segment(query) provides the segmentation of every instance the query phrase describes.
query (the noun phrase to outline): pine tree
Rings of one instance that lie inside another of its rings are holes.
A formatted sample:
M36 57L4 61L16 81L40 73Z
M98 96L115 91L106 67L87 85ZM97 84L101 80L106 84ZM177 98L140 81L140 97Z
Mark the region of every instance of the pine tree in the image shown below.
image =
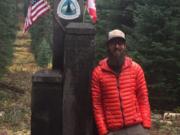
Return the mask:
M135 26L133 17L135 6L135 1L133 0L110 0L107 2L106 2L103 0L98 0L97 3L97 7L98 19L99 17L98 22L96 26L97 30L97 41L96 39L97 45L97 50L96 55L98 60L105 56L106 52L105 47L105 42L107 39L106 34L107 36L107 32L113 29L120 29L124 31L126 33L128 44L132 44L132 45L127 47L130 51L131 56L135 55L135 52L133 51L133 43L130 42L133 40L133 36L132 34L134 26L134 24Z
M180 50L180 40L178 36L180 35L180 1L176 0L172 1L168 0L137 0L136 6L135 17L134 15L136 25L134 30L134 34L136 38L134 41L137 54L136 56L140 63L142 63L145 69L149 85L151 97L152 95L155 98L160 97L165 99L159 99L163 102L171 102L170 99L177 103L177 93L180 89L178 85L178 75L180 72L180 63L179 65L180 58L180 54L178 53ZM168 97L172 96L172 98Z
M39 66L44 67L45 67L50 63L51 59L51 50L49 45L46 39L44 37L39 46L37 58L37 62Z
M50 51L53 51L51 50L52 42L53 26L53 19L52 14L51 12L47 12L44 16L40 17L36 22L31 28L30 30L32 42L31 43L32 50L36 60L39 65L39 63L38 62L40 58L38 58L39 50L40 52L39 48L43 48L43 46L40 47L41 44L44 39L46 39L46 41L49 46ZM53 0L48 1L51 2L51 6ZM52 57L50 56L49 56L50 58Z
M11 63L12 57L12 52L13 52L12 48L13 42L15 38L16 32L17 21L16 10L16 1L8 0L2 0L4 1L0 1L0 77L4 72L5 70L7 65Z

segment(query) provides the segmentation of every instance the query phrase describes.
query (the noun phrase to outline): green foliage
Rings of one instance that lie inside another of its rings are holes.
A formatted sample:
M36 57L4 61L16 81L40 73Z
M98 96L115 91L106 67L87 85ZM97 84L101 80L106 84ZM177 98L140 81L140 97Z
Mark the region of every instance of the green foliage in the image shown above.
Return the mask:
M17 23L16 8L16 1L8 0L2 0L4 1L0 1L0 77L3 74L6 69L6 66L11 63L12 57L12 51L13 53L12 46L15 38L16 32Z
M96 39L97 47L97 51L96 56L98 60L106 55L106 51L105 42L107 39L106 35L109 30L118 28L126 32L128 38L130 39L134 38L132 36L133 27L134 27L133 12L135 8L135 1L133 0L109 0L108 2L104 2L104 0L98 0L97 3L97 7L98 23L96 24L97 34L97 41ZM133 47L130 47L130 49L131 51ZM133 54L134 56L134 52L130 54Z
M11 91L6 90L8 89L2 88L4 89L0 89L0 104L1 108L0 113L1 113L0 122L0 127L5 127L3 126L8 125L7 130L9 127L13 127L16 131L23 123L23 129L25 129L26 128L24 124L26 121L27 123L27 114L30 115L30 110L24 105L23 107L20 101L18 102L19 99L16 98L19 98L17 94L16 94ZM27 98L26 96L25 100ZM22 98L22 95L21 96Z
M14 107L9 110L7 110L2 118L0 118L1 120L1 122L8 123L8 122L13 126L17 126L19 123L20 122L23 120L25 114L23 109L22 108Z
M109 0L108 2L104 2L104 0L98 0L97 3L97 9L99 21L96 25L97 30L97 34L96 43L97 43L96 56L97 60L98 60L105 56L106 51L105 42L107 38L106 36L108 31L115 28L118 28L122 30L126 33L128 52L130 56L134 58L137 62L141 64L145 71L145 75L148 83L151 99L154 100L154 98L159 99L162 103L167 101L170 102L172 101L172 104L180 102L179 95L180 97L180 52L180 37L179 39L180 31L180 1L178 0L171 1L171 0L119 0Z
M174 111L174 112L179 113L180 113L180 106L179 106L175 108Z
M39 66L43 67L48 65L50 63L51 57L51 51L50 46L46 39L44 37L42 41L43 42L41 42L38 50L37 61L39 65Z
M39 55L39 53L47 49L47 47L46 45L50 46L49 47L49 51L51 51L52 41L53 27L52 22L53 20L52 16L53 17L51 12L47 12L44 16L40 17L32 27L30 30L32 40L31 47L32 45L32 50L36 60L37 64L40 65L43 63L41 62L40 62L42 58L42 57L43 56ZM47 43L46 42L43 50L42 41L43 43L45 38ZM48 54L49 60L51 57L51 53ZM40 58L37 57L41 56L40 57ZM52 2L51 0L50 2Z
M136 49L139 54L138 58L144 67L147 74L148 81L152 94L151 96L160 96L156 93L158 89L161 95L171 96L177 103L178 98L177 95L180 88L178 85L178 75L176 75L180 73L180 67L179 63L180 59L180 54L178 53L180 50L180 41L177 37L180 32L180 17L180 1L176 0L172 2L170 0L162 1L151 0L145 1L138 0L136 4L137 8L136 8L134 16L136 25L134 31L135 38L134 40L136 44Z
M107 3L103 0L97 0L97 7L98 23L95 25L97 30L96 41L97 45L96 50L96 61L106 56L106 36L108 31L112 29L118 28L123 30L126 34L129 55L133 57L137 62L141 64L145 71L145 73L149 86L150 93L151 99L156 98L160 96L163 97L162 102L166 102L166 96L169 102L170 97L173 102L178 102L180 94L180 83L179 79L180 71L180 37L179 39L180 31L180 1L178 0L171 1L171 0L116 0L109 0ZM41 18L31 31L32 39L32 48L36 59L38 60L39 49L44 37L49 45L53 44L52 43L52 16L47 16L42 18Z

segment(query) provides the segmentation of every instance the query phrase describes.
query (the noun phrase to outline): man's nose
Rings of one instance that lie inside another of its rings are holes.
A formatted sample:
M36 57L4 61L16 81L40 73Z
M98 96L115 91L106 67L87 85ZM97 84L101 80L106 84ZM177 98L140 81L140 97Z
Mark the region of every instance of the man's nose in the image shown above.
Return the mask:
M115 45L116 48L120 48L120 46L117 42Z
M123 46L117 43L115 45L116 48L123 49Z
M117 44L116 43L115 48L119 50L122 50L126 47L123 45Z

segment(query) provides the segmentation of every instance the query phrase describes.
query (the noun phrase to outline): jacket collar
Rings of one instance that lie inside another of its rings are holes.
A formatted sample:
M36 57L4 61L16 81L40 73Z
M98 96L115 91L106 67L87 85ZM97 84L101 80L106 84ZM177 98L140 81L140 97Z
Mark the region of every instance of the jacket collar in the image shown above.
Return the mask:
M105 58L99 62L99 66L102 67L100 68L106 71L113 72L114 74L114 71L108 66L107 62L108 58ZM132 59L130 57L126 56L125 59L124 64L122 66L122 71L130 66L131 66L132 62Z

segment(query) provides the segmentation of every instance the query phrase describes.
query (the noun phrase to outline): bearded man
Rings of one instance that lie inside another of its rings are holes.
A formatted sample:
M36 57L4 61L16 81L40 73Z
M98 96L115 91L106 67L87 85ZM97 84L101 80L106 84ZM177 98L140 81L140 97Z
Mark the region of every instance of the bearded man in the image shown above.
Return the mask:
M108 32L107 46L107 50L108 54L107 58L103 59L99 63L94 69L92 73L91 88L93 109L95 120L98 130L99 135L149 135L149 129L151 126L151 118L150 107L148 97L148 92L143 70L139 64L132 60L132 58L128 57L126 53L126 41L125 34L120 30L116 29Z

